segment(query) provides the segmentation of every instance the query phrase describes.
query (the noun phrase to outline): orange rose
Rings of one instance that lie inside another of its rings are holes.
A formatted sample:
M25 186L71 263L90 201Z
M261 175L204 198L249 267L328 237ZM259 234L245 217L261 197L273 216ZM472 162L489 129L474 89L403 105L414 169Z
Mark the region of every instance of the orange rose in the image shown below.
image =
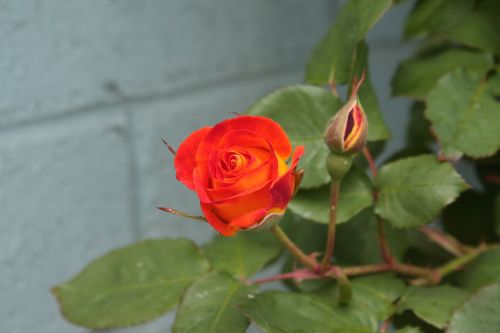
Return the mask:
M258 116L240 116L220 122L213 127L204 127L194 132L180 145L174 161L177 179L197 193L203 213L210 224L223 235L229 236L241 229L253 229L261 227L267 222L282 216L298 184L299 174L295 172L298 161L304 151L303 145L296 147L288 167L286 163L292 152L291 144L285 132L277 123L267 118Z

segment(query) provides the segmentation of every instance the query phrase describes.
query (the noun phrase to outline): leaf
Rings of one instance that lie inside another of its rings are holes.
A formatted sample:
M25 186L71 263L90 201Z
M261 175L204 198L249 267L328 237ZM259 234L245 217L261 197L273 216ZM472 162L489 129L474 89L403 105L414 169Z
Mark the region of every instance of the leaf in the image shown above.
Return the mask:
M469 292L458 288L447 285L433 287L423 287L409 286L406 290L398 304L398 311L411 310L421 319L438 328L444 329L452 316L454 310L458 307L467 299Z
M54 288L53 292L60 304L63 315L70 321L78 325L94 329L123 327L137 324L152 320L167 312L175 306L182 294L185 288L209 269L208 262L193 243L184 239L164 239L160 240L147 240L113 251L91 263L79 274L71 280Z
M430 130L431 125L429 121L425 118L424 114L425 108L425 104L421 102L417 102L412 105L410 113L410 119L408 124L406 128L406 141L409 146L417 149L420 148L425 148L434 141L434 139Z
M371 81L369 73L368 46L365 41L361 41L358 45L356 52L356 55L350 80L352 82L354 78L359 79L365 71L366 78L358 93L359 98L366 114L369 126L368 131L368 141L386 140L390 138L391 134L389 129L385 123L381 113L380 105Z
M465 0L419 0L411 12L406 21L404 34L406 38L419 36L420 37L427 37L432 34L446 29L446 27L459 21L468 12L472 10L473 5L473 1Z
M455 200L461 192L467 188L466 184L449 163L439 163L433 155L422 155L416 157L406 158L384 165L380 170L376 183L379 189L379 199L376 205L375 212L394 227L403 228L420 226L430 222L437 216L441 209Z
M494 208L494 212L496 224L496 230L498 235L500 235L500 193L498 193L495 198Z
M487 83L481 75L468 73L461 70L458 70L444 75L429 93L426 113L426 117L431 121L434 131L438 137L445 155L451 155L455 151L460 151L471 157L477 158L492 155L500 148L500 123L498 119L500 112L500 103L496 101L494 97L487 88Z
M306 82L319 85L327 84L330 78L337 83L346 83L349 79L353 62L358 44L362 40L371 28L384 14L389 8L391 4L392 0L373 0L369 1L361 0L351 0L345 5L337 16L332 26L326 35L315 48L307 66L306 78Z
M222 237L218 236L209 243L203 246L203 250L210 262L213 270L228 272L238 279L243 278L247 278L258 272L268 263L277 257L281 250L281 245L277 239L269 232L264 232L257 231L253 232L241 232L232 237Z
M365 210L352 219L349 223L341 224L337 229L337 235L335 245L335 258L341 263L345 265L355 265L380 263L383 259L378 250L379 246L377 238L377 224L375 215L372 208ZM396 229L392 227L387 223L384 223L385 237L391 249L392 254L396 259L401 260L410 245L410 233L413 231L409 229ZM315 249L317 251L323 249Z
M414 327L408 326L409 327L405 327L396 331L396 333L424 333L418 327Z
M488 88L492 95L497 96L497 97L500 96L500 73L497 72L493 74L492 75L489 79L488 84Z
M455 311L451 320L447 333L496 333L500 332L500 284L494 284L481 289L470 297L462 306Z
M476 290L486 285L494 283L500 283L500 248L483 253L459 274L459 282L462 287L472 290Z
M353 167L342 181L337 213L337 223L340 224L348 221L362 210L372 205L373 201L372 194L372 187L371 182L365 173L357 167ZM315 222L328 224L329 220L330 194L330 184L317 189L300 191L288 206L293 212L302 217Z
M444 209L442 213L442 223L445 231L455 237L461 242L472 245L478 245L482 242L494 242L497 238L494 223L494 202L495 198L492 193L484 192L482 193L471 189L466 191L454 202Z
M249 299L241 305L241 311L255 324L265 333L307 333L311 332L318 333L373 333L373 331L362 326L362 320L359 320L345 317L344 312L348 311L348 308L340 309L334 309L319 298L310 295L277 291L269 291L256 295L253 299Z
M376 331L378 326L378 322L386 319L390 317L396 312L396 308L393 303L400 297L405 288L405 284L400 280L391 274L380 274L356 278L350 281L353 294L353 298L348 306L338 305L337 300L337 289L334 283L328 287L318 291L317 295L332 306L334 310L343 313L343 317L354 322L360 322L364 328Z
M331 117L339 110L342 105L340 100L324 89L305 85L298 85L280 89L263 98L247 110L249 114L266 116L278 122L285 130L294 146L305 145L305 154L300 161L300 167L304 168L305 172L301 187L306 188L318 187L329 182L330 178L326 170L325 163L329 151L324 141L323 137L326 125Z
M186 292L181 305L177 313L173 328L173 333L218 333L222 332L241 333L245 333L249 324L248 320L237 310L237 305L245 298L250 297L251 293L255 288L243 284L226 273L213 272L198 280L191 285Z
M495 28L497 23L500 19L500 3L496 0L484 0L480 1L460 0L420 0L417 5L408 18L405 29L405 35L408 37L419 36L444 38L457 43L460 43L487 51L492 51L500 54L500 36Z
M424 100L429 92L439 79L445 74L458 68L463 68L472 69L476 72L483 73L489 68L493 66L493 55L486 53L481 53L463 49L446 49L439 52L416 57L405 61L400 64L392 80L392 94L395 96L409 96L418 99Z

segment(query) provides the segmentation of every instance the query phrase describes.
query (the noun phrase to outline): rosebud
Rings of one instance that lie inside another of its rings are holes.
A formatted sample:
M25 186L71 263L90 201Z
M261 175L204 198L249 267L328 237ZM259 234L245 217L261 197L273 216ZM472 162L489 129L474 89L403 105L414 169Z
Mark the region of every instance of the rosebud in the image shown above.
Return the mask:
M326 144L332 151L340 153L346 153L350 154L359 152L366 144L368 125L365 113L357 95L357 93L364 79L364 74L359 82L353 82L353 87L350 99L348 101L329 122L324 136Z

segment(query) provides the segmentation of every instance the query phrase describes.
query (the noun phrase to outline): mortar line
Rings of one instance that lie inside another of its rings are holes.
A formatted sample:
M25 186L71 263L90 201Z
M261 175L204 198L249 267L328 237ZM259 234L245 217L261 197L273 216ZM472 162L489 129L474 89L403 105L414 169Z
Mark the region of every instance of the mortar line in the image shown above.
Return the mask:
M80 106L75 108L35 118L11 122L0 126L0 134L14 130L68 118L74 117L83 114L89 114L100 111L103 109L110 109L128 104L133 105L144 103L152 102L163 99L176 98L195 93L199 93L207 90L216 89L235 84L255 81L267 79L276 76L284 75L299 71L303 66L303 64L292 64L286 66L263 69L257 71L247 72L241 72L214 79L209 79L203 82L186 84L185 86L177 87L160 92L154 92L135 95L130 95L122 94L117 98L107 101L99 101ZM298 85L303 82L297 82Z
M127 127L125 138L129 179L130 192L129 197L130 202L129 207L129 212L131 217L133 237L135 241L142 239L143 235L140 216L140 209L141 205L140 198L140 189L139 174L138 161L136 149L136 144L134 135L135 131L134 130L135 126L133 120L133 112L129 107L125 111Z

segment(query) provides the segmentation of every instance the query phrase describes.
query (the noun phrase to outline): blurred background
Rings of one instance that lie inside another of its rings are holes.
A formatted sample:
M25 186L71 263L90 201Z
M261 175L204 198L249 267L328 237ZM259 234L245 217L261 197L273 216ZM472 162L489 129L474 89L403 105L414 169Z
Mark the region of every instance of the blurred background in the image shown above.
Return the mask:
M148 237L190 237L201 244L215 234L210 228L160 212L154 207L161 205L195 213L199 211L196 196L175 180L172 158L160 141L164 138L175 147L193 130L231 116L231 112L242 112L259 98L281 86L302 82L305 64L313 47L326 32L343 1L327 0L239 0L96 0L92 1L56 0L0 0L0 319L0 332L19 333L76 333L89 331L64 322L48 289L74 276L90 260L114 248ZM390 79L398 63L410 54L414 45L401 43L401 27L412 1L392 8L368 35L372 78L394 138L387 146L385 156L402 146L401 137L407 120L409 101L390 98ZM169 332L173 316L168 315L146 326L112 331L118 333Z

